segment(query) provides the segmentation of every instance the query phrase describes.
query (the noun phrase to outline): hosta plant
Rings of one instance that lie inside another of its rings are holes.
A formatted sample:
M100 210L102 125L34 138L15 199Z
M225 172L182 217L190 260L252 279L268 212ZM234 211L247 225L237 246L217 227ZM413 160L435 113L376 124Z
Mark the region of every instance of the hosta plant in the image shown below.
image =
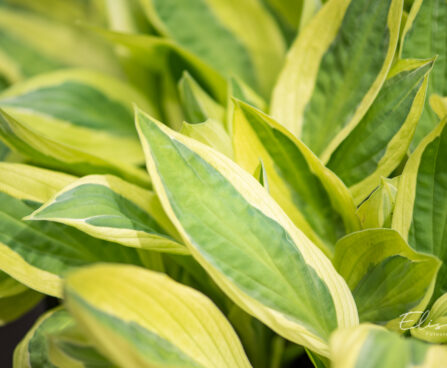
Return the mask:
M56 297L59 305L40 317L14 351L14 368L117 367L133 368L152 367L288 367L307 358L317 367L365 368L445 367L447 357L447 283L447 0L140 0L0 0L0 320L3 325L20 317L47 296Z

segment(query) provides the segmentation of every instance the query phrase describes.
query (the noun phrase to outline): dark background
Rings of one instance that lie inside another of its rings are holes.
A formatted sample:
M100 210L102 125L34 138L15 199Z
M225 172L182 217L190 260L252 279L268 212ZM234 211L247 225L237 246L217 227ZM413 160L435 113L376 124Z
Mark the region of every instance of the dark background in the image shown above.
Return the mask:
M12 367L12 357L15 346L18 344L33 324L36 319L47 309L47 301L43 300L32 310L17 320L6 325L0 328L0 368L8 368Z

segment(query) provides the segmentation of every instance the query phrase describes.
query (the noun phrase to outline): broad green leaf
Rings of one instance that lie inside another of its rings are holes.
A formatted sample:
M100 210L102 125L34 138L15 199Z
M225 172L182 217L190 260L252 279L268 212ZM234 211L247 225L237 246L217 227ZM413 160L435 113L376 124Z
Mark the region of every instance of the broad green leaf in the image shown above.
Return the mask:
M408 319L418 319L417 324L411 330L412 336L433 343L447 343L447 294L444 294L436 300L429 310L423 311L418 311L405 318Z
M55 344L54 337L59 335L65 331L76 327L76 322L65 309L57 308L46 313L37 320L32 328L15 349L13 363L14 368L66 368L70 367L75 368L113 368L112 364L110 363L90 346L88 345L81 346L67 343L62 347L70 353L70 355L65 352Z
M308 24L299 35L289 52L287 60L274 90L271 111L274 117L299 138L314 152L326 161L334 150L357 125L373 102L385 80L392 62L397 45L403 0L332 0L327 3Z
M394 66L377 97L365 115L347 137L337 148L328 161L327 166L339 176L350 189L357 203L365 199L380 182L381 177L387 177L399 164L406 153L410 144L424 106L428 77L433 65L433 60L402 60Z
M209 119L203 123L191 124L184 122L180 130L181 133L187 136L205 144L224 154L228 157L233 159L233 149L231 139L230 137L220 122L212 119Z
M33 212L45 201L61 189L60 184L73 181L72 177L46 170L14 164L0 163L0 169L7 174L0 176L0 269L21 283L40 292L55 296L61 296L61 277L68 271L84 265L96 262L115 262L141 264L141 260L136 250L128 248L112 243L92 238L79 231L64 225L50 222L28 222L21 220Z
M158 31L201 59L226 77L236 76L255 89L260 91L263 96L268 96L284 59L285 45L282 36L274 21L257 0L191 0L187 2L180 0L141 0L150 21Z
M194 79L193 79L189 73L185 72L182 77L179 83L179 90L182 103L182 107L184 111L186 119L189 123L193 124L205 122L207 119L212 119L223 123L225 115L225 109L208 95Z
M444 261L438 276L438 289L435 295L439 296L447 290L447 244L446 240L447 234L447 123L447 117L426 137L422 140L407 162L400 180L392 224L393 228L400 232L402 236L416 251L434 255Z
M430 96L430 105L433 111L437 114L440 119L443 119L446 115L447 117L447 97L442 97L438 95L434 94Z
M261 158L269 177L269 192L299 229L328 255L332 255L335 243L345 232L345 226L348 232L359 229L359 222L355 213L356 209L349 191L339 179L321 163L319 159L300 141L295 138L285 129L268 116L245 104L238 102L236 108L234 117L233 140L236 162L249 172L253 173Z
M218 152L200 143L176 133L137 109L136 114L137 126L146 156L148 170L153 177L154 187L167 214L177 228L195 259L200 263L224 292L240 307L260 320L281 335L295 342L306 346L324 355L328 354L327 340L331 332L339 326L351 326L357 324L357 311L350 292L344 281L337 273L328 259L292 222L252 175Z
M131 165L123 163L119 161L110 161L83 151L79 148L66 145L41 134L36 128L13 118L5 112L0 109L0 136L8 146L28 157L31 161L42 165L78 175L84 175L93 173L98 174L113 174L146 187L150 185L150 178L140 169Z
M88 334L98 349L119 366L131 368L158 367L224 367L233 368L250 366L235 332L215 305L207 298L195 290L178 283L163 274L131 266L99 265L85 268L69 276L66 281L65 292L65 301L68 309Z
M333 264L342 277L346 280L353 294L358 310L360 321L384 324L391 328L398 329L398 318L401 314L410 312L414 310L423 310L427 305L433 292L436 278L441 262L435 257L415 252L409 246L396 231L389 229L370 229L350 234L340 240L336 246Z
M362 203L359 207L357 213L362 225L362 229L375 228L390 228L397 194L397 188L399 180L399 176L395 178L391 179L382 178L379 186L374 191L369 198Z
M445 362L447 358L447 350L445 346L427 344L416 339L410 339L402 337L396 333L388 331L381 327L368 324L363 324L357 327L348 329L341 329L334 334L331 338L331 367L336 368L411 368L415 367L422 368L441 368L445 366Z
M41 207L31 214L25 220L43 220L57 222L74 227L94 237L127 246L152 250L184 254L188 253L185 247L172 237L178 237L175 229L166 216L155 194L115 177L107 175L108 176L87 176L65 187Z
M119 74L119 67L116 60L111 51L88 33L75 26L45 18L19 8L14 8L1 3L0 8L0 73L10 82L15 82L40 73L72 66L92 67L97 70Z
M432 75L429 80L427 94L430 98L434 93L443 96L447 96L447 22L445 21L447 17L447 0L415 0L410 10L406 24L401 36L401 41L400 56L403 58L417 58L419 59L437 57L433 70ZM434 112L427 103L414 137L413 148L436 126L439 120Z
M112 77L94 71L74 69L48 73L17 84L0 94L0 106L11 116L25 124L34 128L36 132L60 143L79 148L83 151L106 159L119 161L131 164L140 164L144 159L142 151L138 144L133 121L132 103L141 104L154 111L142 96L128 85Z

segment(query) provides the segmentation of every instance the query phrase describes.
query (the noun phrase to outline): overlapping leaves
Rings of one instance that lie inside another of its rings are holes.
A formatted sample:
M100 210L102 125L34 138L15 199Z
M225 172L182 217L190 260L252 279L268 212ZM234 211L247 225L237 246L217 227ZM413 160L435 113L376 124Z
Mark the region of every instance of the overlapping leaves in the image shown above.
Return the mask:
M15 350L14 368L55 367L281 367L305 350L316 367L441 367L446 358L446 347L420 342L445 343L447 259L447 158L446 0L332 0L326 1L228 0L168 0L60 1L2 0L0 8L0 324L16 319L48 294L63 299L64 305L44 314Z

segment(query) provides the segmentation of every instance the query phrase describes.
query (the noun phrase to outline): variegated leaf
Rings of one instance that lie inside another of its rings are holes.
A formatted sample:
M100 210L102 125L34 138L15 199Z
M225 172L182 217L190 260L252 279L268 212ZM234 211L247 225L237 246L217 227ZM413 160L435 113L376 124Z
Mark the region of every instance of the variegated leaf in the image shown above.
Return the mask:
M439 296L447 290L447 244L446 240L447 228L447 159L447 117L428 135L424 138L410 157L406 164L400 179L392 223L392 227L401 233L402 237L407 240L411 247L417 251L438 256L443 262L438 278L438 285L434 295Z
M191 0L187 3L181 0L141 0L149 19L158 31L198 57L226 77L235 75L252 87L260 91L264 96L268 95L283 61L285 46L281 34L274 21L257 0Z
M85 268L69 276L66 281L65 300L68 309L91 338L96 347L118 366L131 368L170 367L206 367L249 368L250 364L232 327L213 303L207 298L195 290L178 283L163 274L136 267L111 265L99 265Z
M83 151L77 147L68 146L42 134L33 126L12 117L4 111L0 110L0 136L5 142L10 147L27 157L33 162L52 168L78 175L84 175L93 173L102 174L113 174L119 176L146 187L150 185L150 179L147 174L137 167L118 161L111 161Z
M326 161L330 155L355 127L365 114L377 95L385 80L392 63L397 45L403 0L333 0L326 3L300 34L292 46L285 65L274 90L271 111L274 117L307 145L314 152Z
M40 292L55 296L61 296L62 277L68 271L84 265L96 262L121 262L141 265L142 261L137 251L123 246L92 238L81 232L65 225L48 222L31 222L21 220L29 215L64 186L72 182L75 178L56 172L15 164L0 163L0 169L5 171L0 177L0 269L25 285Z
M175 229L166 216L155 194L115 177L108 176L87 176L65 187L42 206L25 219L28 220L40 220L57 222L74 227L94 237L132 247L183 254L188 253L185 247L174 238L179 236Z
M445 346L427 344L416 339L407 339L385 329L381 327L367 324L363 324L358 327L349 329L343 329L335 333L331 338L332 368L339 368L411 368L415 367L422 368L440 368L444 367L447 356L447 350Z
M67 145L96 156L129 164L139 164L144 160L133 122L132 103L142 104L151 111L155 111L144 97L129 85L105 74L88 70L73 69L44 74L17 84L0 94L0 107L9 115L34 129L37 133L62 144Z
M327 164L350 188L357 203L365 199L379 183L381 177L387 177L399 164L408 150L424 106L427 84L433 65L433 60L401 60L393 68L374 102L366 114L348 136L337 148L331 156Z
M298 228L328 255L333 255L333 248L337 240L347 232L354 231L360 228L358 219L355 213L356 209L352 198L348 190L340 180L329 170L320 161L307 147L271 118L252 107L241 102L237 102L234 117L233 140L236 162L249 172L253 173L261 158L268 174L269 180L269 192L291 219Z
M224 156L204 145L176 133L137 109L137 126L146 156L148 169L152 176L156 191L167 214L178 229L192 254L211 276L221 289L237 304L250 314L259 319L281 335L297 343L302 344L323 355L328 355L327 341L331 332L339 326L354 326L357 322L357 311L350 292L345 282L337 273L328 259L291 221L255 178Z
M415 252L409 246L396 231L389 229L369 229L352 233L341 239L336 245L335 255L333 263L338 272L343 276L351 289L359 312L360 322L371 322L379 324L385 324L390 328L403 332L400 328L400 318L402 314L425 309L432 296L437 274L441 264L440 260L432 256Z
M443 96L447 96L447 22L445 21L447 16L447 0L414 0L401 36L400 56L403 58L415 58L419 59L437 57L437 59L433 69L432 76L429 80L427 94L430 99L433 94ZM413 148L435 127L439 120L435 113L427 102L414 138Z

